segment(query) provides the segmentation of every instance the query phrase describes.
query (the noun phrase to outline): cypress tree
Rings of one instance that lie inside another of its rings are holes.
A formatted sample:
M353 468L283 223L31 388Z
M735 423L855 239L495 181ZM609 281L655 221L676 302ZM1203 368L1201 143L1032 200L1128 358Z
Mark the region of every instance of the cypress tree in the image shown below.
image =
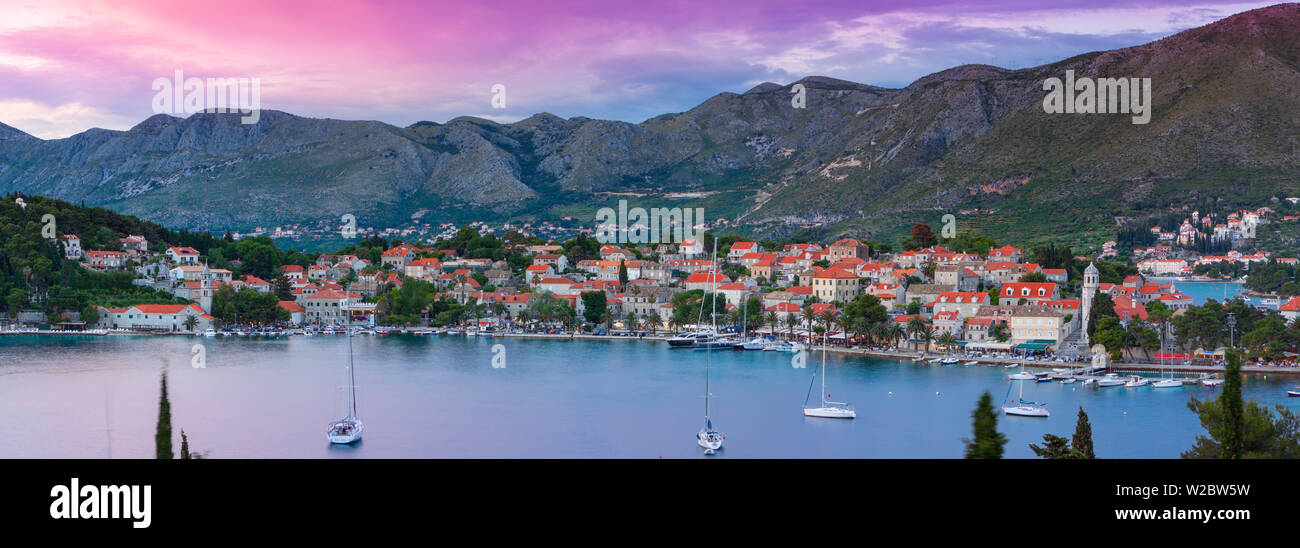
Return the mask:
M976 409L972 412L974 440L967 440L965 459L1001 459L1007 439L996 430L997 415L992 402L992 395L986 389L978 401Z
M188 440L186 434L182 428L181 433L182 442L181 447L180 458L183 460L191 460L191 455L189 449Z
M1225 371L1225 377L1224 390L1220 397L1220 403L1224 413L1224 438L1222 442L1222 458L1239 459L1243 457L1244 428L1241 371L1241 354L1235 350L1228 350L1227 355L1228 361Z
M1072 438L1072 444L1074 451L1078 452L1082 458L1091 459L1096 459L1094 451L1090 422L1086 413L1080 405L1079 409L1075 432Z
M165 369L161 376L161 388L158 419L155 438L156 444L156 459L172 459L174 455L172 450L170 405L167 392L167 377Z

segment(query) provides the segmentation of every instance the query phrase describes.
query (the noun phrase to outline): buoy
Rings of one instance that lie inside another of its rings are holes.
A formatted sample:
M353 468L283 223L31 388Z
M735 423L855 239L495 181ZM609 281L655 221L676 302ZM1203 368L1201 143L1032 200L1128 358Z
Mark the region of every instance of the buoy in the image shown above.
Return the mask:
M936 391L936 396L939 396L940 394L940 392Z

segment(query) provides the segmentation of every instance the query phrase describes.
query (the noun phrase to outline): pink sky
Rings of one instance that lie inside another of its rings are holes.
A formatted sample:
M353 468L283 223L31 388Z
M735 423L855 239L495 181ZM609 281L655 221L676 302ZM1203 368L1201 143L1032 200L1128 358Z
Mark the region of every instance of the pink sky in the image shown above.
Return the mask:
M763 81L787 83L811 74L887 86L901 86L929 73L960 64L986 63L1015 68L1045 63L1080 53L1139 44L1267 3L1146 1L1136 8L1120 2L1036 2L1008 0L983 4L926 0L903 2L824 1L624 2L594 1L464 2L226 1L202 4L156 1L117 2L0 0L0 121L43 138L65 137L92 127L126 129L151 115L152 81L182 69L187 76L261 79L261 106L307 116L380 120L399 125L471 114L509 122L538 112L640 121L657 114L685 110L721 91L741 92ZM497 83L506 85L507 109L491 109L491 89Z

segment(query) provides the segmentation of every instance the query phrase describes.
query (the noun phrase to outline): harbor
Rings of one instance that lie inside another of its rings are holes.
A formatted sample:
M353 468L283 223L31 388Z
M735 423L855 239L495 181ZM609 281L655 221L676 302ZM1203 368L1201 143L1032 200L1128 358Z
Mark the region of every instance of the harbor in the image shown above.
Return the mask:
M727 445L712 458L959 458L969 430L971 405L986 390L1001 398L1018 368L938 365L854 349L827 351L826 379L832 399L854 403L858 418L847 422L804 417L800 408L821 356L811 347L801 365L791 353L676 350L657 338L515 334L491 337L394 335L354 337L358 409L366 424L366 438L350 447L331 447L320 433L346 404L348 337L109 337L0 338L0 412L11 418L0 457L105 458L136 458L152 457L159 368L167 367L174 422L185 430L193 447L215 458L522 458L697 458L701 450L691 438L700 426L706 357L712 360L712 421L727 434ZM1001 417L998 428L1008 436L1007 457L1032 458L1026 444L1039 442L1044 433L1069 433L1079 406L1092 417L1098 455L1104 458L1178 457L1204 429L1186 406L1187 399L1216 397L1219 389L1192 384L1177 390L1115 388L1089 389L1081 383L1024 382L1024 398L1048 404L1053 416L1047 418ZM1251 374L1244 378L1245 397L1298 408L1300 399L1285 397L1295 379ZM205 347L206 367L192 367L193 348L198 341ZM497 344L503 367L492 367ZM1027 369L1049 371L1052 364L1034 364Z

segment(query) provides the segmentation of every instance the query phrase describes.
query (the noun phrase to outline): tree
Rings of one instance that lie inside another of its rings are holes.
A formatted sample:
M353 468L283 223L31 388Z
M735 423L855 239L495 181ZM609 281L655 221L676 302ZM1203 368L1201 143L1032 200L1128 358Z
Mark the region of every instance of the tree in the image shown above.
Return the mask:
M1043 434L1044 445L1040 446L1035 444L1029 444L1030 449L1039 457L1050 459L1095 459L1091 437L1091 428L1086 414L1080 406L1078 420L1073 438L1068 439L1050 434Z
M1244 450L1243 446L1244 440L1243 405L1241 389L1241 353L1229 348L1227 358L1228 362L1225 371L1225 381L1223 391L1220 397L1221 405L1224 411L1224 437L1222 442L1225 458L1242 458Z
M1079 408L1075 432L1072 439L1072 443L1074 450L1081 454L1081 458L1092 459L1096 459L1092 438L1091 426L1088 416L1081 406Z
M1034 454L1040 457L1050 459L1062 459L1075 458L1075 453L1070 446L1070 440L1066 438L1053 435L1054 434L1044 434L1043 437L1044 442L1043 447L1032 443L1028 446Z
M155 437L157 459L174 459L172 448L170 406L167 389L167 376L165 368L161 375L161 381L158 418Z
M938 241L937 237L933 234L932 230L927 224L921 223L915 223L911 229L909 239L905 242L904 247L911 249L918 249L927 248L935 245Z
M604 302L604 291L590 291L582 293L582 306L584 306L584 310L582 310L582 318L591 323L601 323L604 319L604 315L607 311L607 306Z
M626 266L625 261L620 260L619 265L618 276L620 287L624 289L629 280L629 277Z
M996 430L997 416L992 401L992 395L986 389L979 399L976 407L972 414L974 438L966 441L965 459L1001 459L1007 441L1004 435Z
M1198 436L1195 446L1181 455L1185 458L1216 458L1239 459L1246 456L1248 444L1252 453L1256 453L1270 442L1260 439L1260 434L1269 435L1272 428L1272 421L1267 409L1253 401L1248 414L1242 400L1241 385L1241 353L1230 348L1227 352L1227 365L1224 372L1225 380L1222 392L1216 400L1202 400L1192 397L1187 404L1190 410L1197 414L1210 437Z

